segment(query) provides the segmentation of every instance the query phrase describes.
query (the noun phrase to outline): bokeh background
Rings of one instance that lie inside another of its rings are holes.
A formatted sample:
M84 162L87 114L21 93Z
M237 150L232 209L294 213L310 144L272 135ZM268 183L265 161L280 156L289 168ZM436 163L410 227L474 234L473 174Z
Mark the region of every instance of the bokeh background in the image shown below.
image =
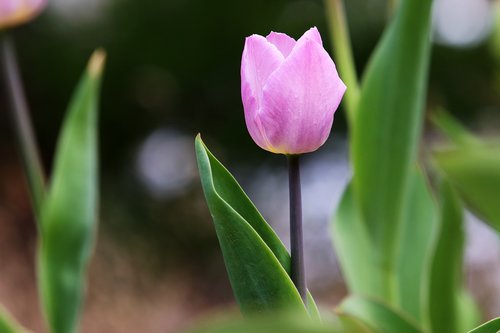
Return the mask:
M108 60L103 87L100 120L101 194L101 214L98 243L90 269L87 300L83 322L83 332L178 332L225 309L236 310L215 234L199 183L194 153L194 137L199 131L210 148L233 173L286 243L288 210L286 164L283 157L265 152L253 143L246 129L240 97L239 66L245 36L280 31L296 37L312 26L318 26L328 51L331 47L323 1L316 0L235 1L230 0L52 0L48 9L36 21L14 31L21 66L38 141L46 169L50 170L57 136L68 101L90 54L97 46L107 49ZM500 26L494 18L498 3L486 0L434 0L434 43L429 88L429 111L438 105L444 106L474 131L485 136L500 135ZM35 264L37 233L8 114L3 82L0 82L0 300L25 326L37 332L44 332L36 291ZM346 147L347 134L343 111L340 107L329 142L316 153L306 156L303 169L306 251L308 282L313 294L324 307L334 306L346 293L330 241L328 222L351 172ZM500 313L500 244L496 235L469 215L466 277L487 319ZM386 2L379 0L348 0L346 6L357 68L361 73L387 21ZM422 151L428 151L438 136L428 124Z

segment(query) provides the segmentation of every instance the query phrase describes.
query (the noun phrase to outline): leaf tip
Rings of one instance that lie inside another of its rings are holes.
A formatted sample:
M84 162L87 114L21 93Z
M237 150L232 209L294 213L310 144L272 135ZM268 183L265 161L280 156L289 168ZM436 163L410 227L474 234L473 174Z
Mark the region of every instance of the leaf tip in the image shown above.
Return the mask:
M195 138L195 146L205 147L205 145L201 137L201 133L198 133Z
M203 153L201 152L205 152L205 146L201 137L201 133L198 133L195 138L195 149L197 158L199 158L199 155Z
M106 53L104 49L98 48L100 49L95 50L92 55L90 59L87 67L87 71L91 78L95 79L99 77L101 74L105 63L106 57Z

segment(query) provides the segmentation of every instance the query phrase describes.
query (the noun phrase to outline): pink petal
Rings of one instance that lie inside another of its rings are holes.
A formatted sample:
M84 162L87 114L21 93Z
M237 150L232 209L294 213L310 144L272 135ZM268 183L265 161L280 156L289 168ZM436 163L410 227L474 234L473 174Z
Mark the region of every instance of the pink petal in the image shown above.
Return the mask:
M21 24L31 19L37 15L47 4L48 0L0 0L0 29L17 25Z
M1 21L7 18L11 15L15 14L16 10L17 11L20 6L19 2L15 0L0 0L0 21Z
M264 88L262 105L261 109L257 115L271 147L270 151L288 154L299 154L313 151L319 148L326 140L330 132L333 121L334 114L344 94L346 87L339 77L335 65L329 55L317 41L313 27L297 43L291 54L286 58L284 62L269 78ZM307 38L308 34L314 38Z
M267 41L271 43L278 48L278 49L282 54L285 58L290 54L296 43L295 39L294 39L283 33L272 32L267 36L266 37Z
M258 35L253 35L246 38L241 65L241 92L245 115L245 120L250 134L256 143L262 147L268 146L267 140L262 134L261 126L255 116L261 106L263 87L269 76L280 66L284 59L280 51L263 37Z
M38 11L45 7L47 5L48 1L49 0L29 0L28 2L30 7L33 8L34 11Z
M316 27L312 27L302 35L298 41L306 39L310 39L316 42L321 45L323 45L320 33Z

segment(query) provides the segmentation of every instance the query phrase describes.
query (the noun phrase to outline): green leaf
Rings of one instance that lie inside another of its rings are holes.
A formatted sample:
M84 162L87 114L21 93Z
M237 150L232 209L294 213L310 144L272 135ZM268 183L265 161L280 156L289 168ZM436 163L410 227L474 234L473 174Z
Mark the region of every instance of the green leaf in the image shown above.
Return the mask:
M464 233L463 210L460 199L447 181L443 180L440 193L441 211L441 220L437 243L434 253L431 269L431 281L429 291L429 311L431 332L439 332L460 333L471 328L463 327L464 322L462 316L477 313L472 302L465 303L463 285L463 272ZM471 322L476 320L467 320Z
M500 4L498 1L494 1L491 5L492 5L492 12L494 17L493 21L493 25L492 32L490 36L489 46L492 54L496 60L497 80L499 72L498 71L500 63Z
M376 331L369 327L360 319L356 317L346 313L342 313L340 310L336 309L334 314L332 318L328 318L328 321L324 320L330 325L340 332L351 333L376 333Z
M0 304L0 332L3 333L27 333L29 332L25 329L18 323L16 321L6 309Z
M394 302L396 290L391 290L395 272L395 258L405 199L412 167L416 159L416 152L421 132L430 49L430 26L431 0L402 0L394 18L375 52L364 77L359 104L352 130L352 154L354 170L354 193L359 204L370 236L375 244L373 250L379 265L384 273L384 298Z
M424 176L416 167L412 175L410 189L405 208L398 259L396 281L394 282L397 287L398 293L397 306L403 310L415 320L424 323L428 322L428 291L430 280L430 259L437 234L438 222L438 213L436 205ZM369 238L359 210L355 204L352 189L352 183L346 189L338 207L332 226L332 236L337 255L347 284L350 292L359 295L368 295L374 297L382 298L382 280L383 275L373 255L373 244Z
M102 51L96 51L92 57L75 93L66 116L58 143L52 178L48 195L42 208L41 221L41 237L38 260L40 290L42 302L47 321L52 333L75 333L84 296L86 269L94 244L98 214L97 210L98 192L97 138L97 114L101 75L105 56Z
M312 319L316 321L322 321L321 314L318 307L309 291L307 291L307 307L309 314L311 318Z
M305 308L298 292L288 274L290 262L289 255L280 240L260 214L233 177L215 157L208 150L198 134L195 142L196 152L201 181L210 212L212 216L233 291L243 313L247 314L258 311L292 309L306 313Z
M479 139L477 138L466 129L453 117L447 112L443 109L439 109L433 113L431 117L432 122L449 138L456 144L461 146L472 145L476 145L481 143Z
M485 142L479 145L469 146L461 146L440 150L434 152L434 159L437 165L446 175L452 184L457 190L469 208L482 219L500 232L500 207L498 198L500 198L500 142Z
M424 323L428 323L428 291L430 280L430 260L437 234L438 222L438 211L424 175L416 168L411 176L409 193L405 207L397 267L396 284L398 292L397 305L415 320ZM382 298L382 280L383 275L373 255L373 244L368 236L366 228L361 215L355 203L352 191L352 183L346 189L338 207L332 226L332 235L337 255L347 284L350 292L359 295L367 295Z
M221 319L198 327L188 332L191 333L372 333L373 331L369 329L356 318L346 315L333 316L335 317L327 323L321 323L308 320L294 314L282 313L270 315L269 314L254 316L244 319L231 318Z
M411 178L409 193L405 207L399 253L397 274L398 294L398 306L413 317L417 322L428 324L428 291L430 280L430 269L432 252L434 248L439 226L439 214L435 199L432 194L425 178L421 171L415 168Z
M458 319L457 326L460 333L468 331L472 328L477 326L480 323L482 315L478 306L469 292L463 289L459 293L457 299L457 307Z
M500 317L492 320L468 332L469 333L496 333L500 332Z
M423 330L414 322L410 318L406 318L404 314L400 313L381 302L371 299L358 296L351 296L344 300L339 309L340 313L348 314L360 319L377 332L380 333L423 333Z
M373 254L373 245L368 235L365 224L357 206L355 204L353 193L352 183L350 183L345 190L338 207L335 215L332 221L332 239L341 268L345 280L351 293L367 295L377 296L381 289L380 275L377 271L377 267Z

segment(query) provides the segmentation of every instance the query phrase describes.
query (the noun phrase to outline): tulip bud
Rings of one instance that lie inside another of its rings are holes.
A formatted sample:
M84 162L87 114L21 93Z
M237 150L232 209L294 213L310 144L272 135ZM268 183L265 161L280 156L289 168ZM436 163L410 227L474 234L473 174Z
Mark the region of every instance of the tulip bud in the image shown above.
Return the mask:
M252 138L260 147L274 153L293 155L315 151L324 144L330 133L335 113L346 89L337 72L335 64L323 47L321 37L317 29L313 27L296 41L285 34L272 32L266 37L255 35L246 38L241 65L241 91L247 127Z
M0 30L27 22L38 14L47 4L47 0L0 0Z

